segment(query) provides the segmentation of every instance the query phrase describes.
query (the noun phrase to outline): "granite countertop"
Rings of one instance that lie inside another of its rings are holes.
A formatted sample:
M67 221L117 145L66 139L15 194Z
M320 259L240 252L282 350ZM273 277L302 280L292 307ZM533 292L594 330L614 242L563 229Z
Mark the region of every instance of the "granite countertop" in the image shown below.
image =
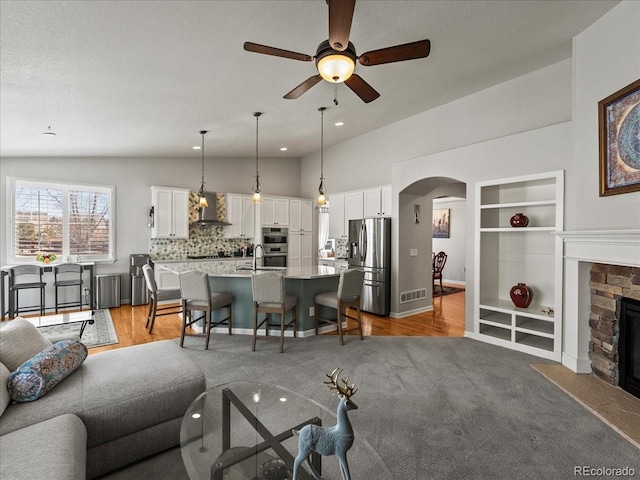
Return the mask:
M269 271L275 271L283 273L285 278L296 279L309 279L329 277L336 277L341 274L334 267L324 266L300 267L292 267L282 268L274 267L254 272L251 270L236 270L235 264L224 262L218 262L216 258L208 261L191 262L193 261L177 262L163 262L159 261L155 262L156 267L178 274L185 271L196 270L207 274L214 277L250 277L254 274L259 274Z
M234 256L232 257L227 257L205 258L173 258L171 259L153 258L150 259L155 263L180 263L197 262L230 261L245 260L250 261L254 260L252 256L243 257L241 256Z

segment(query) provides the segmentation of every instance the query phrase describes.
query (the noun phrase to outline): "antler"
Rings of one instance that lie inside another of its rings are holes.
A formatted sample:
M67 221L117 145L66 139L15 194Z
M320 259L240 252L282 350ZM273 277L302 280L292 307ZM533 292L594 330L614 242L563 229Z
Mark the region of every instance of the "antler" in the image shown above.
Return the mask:
M348 381L348 377L341 379L342 385L338 382L338 378L343 370L336 367L331 374L326 374L329 380L323 383L328 386L330 390L336 390L336 394L335 392L334 395L343 396L348 399L356 393L358 389L355 389L355 382L349 385Z

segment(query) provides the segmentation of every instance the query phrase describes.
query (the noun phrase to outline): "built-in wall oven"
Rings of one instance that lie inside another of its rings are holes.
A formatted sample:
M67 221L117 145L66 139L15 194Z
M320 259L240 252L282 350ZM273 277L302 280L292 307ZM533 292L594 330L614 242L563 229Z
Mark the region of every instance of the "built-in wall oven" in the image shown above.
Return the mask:
M262 236L264 252L263 266L287 267L288 242L288 228L272 227L264 227Z

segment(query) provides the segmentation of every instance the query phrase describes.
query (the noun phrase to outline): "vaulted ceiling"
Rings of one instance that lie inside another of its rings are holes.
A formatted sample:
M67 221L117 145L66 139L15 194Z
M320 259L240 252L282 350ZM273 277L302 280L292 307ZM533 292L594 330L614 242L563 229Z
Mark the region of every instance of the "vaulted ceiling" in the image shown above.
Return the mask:
M283 1L3 1L0 12L0 95L0 156L76 156L171 157L200 156L191 147L200 144L200 130L210 130L206 138L206 156L252 157L255 153L255 111L265 112L260 118L260 156L301 156L319 149L320 115L317 108L325 105L325 147L351 138L572 56L572 38L616 5L617 1L580 0L464 1L356 1L350 38L359 53L427 38L432 42L429 58L368 67L357 64L356 72L380 93L378 100L365 104L343 84L335 86L323 81L294 101L281 97L316 72L315 64L246 52L242 43L249 41L314 56L319 43L328 38L328 9L325 0ZM55 135L42 135L50 126Z

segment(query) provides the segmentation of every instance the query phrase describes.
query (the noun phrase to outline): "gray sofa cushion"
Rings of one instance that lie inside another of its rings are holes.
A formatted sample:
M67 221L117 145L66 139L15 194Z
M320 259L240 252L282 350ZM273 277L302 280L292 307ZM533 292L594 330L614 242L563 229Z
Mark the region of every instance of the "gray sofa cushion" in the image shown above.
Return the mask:
M0 361L12 372L17 369L20 365L46 348L53 344L43 336L33 324L17 316L14 320L5 323L0 330Z
M0 417L7 407L11 401L9 393L7 387L7 383L10 373L6 366L0 362Z
M201 370L182 350L173 340L169 340L108 351L90 357L83 363L83 410L79 415L88 428L88 448L130 434L183 415L190 404L205 388L205 377Z
M32 425L3 436L0 440L2 447L0 451L0 478L4 479L37 480L45 479L50 480L84 480L86 476L86 442L87 438L85 426L79 418L73 415L62 415L46 421Z
M133 433L153 425L182 415L193 399L205 389L204 374L173 340L168 340L107 351L89 356L80 367L48 394L33 402L10 405L0 419L0 436L31 424L66 413L77 414L87 426L89 447Z

